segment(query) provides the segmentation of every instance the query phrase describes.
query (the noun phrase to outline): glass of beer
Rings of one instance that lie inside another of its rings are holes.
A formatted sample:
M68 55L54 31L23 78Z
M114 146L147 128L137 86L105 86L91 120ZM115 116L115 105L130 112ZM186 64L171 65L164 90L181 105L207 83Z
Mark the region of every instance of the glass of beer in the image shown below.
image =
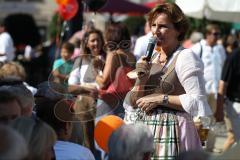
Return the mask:
M208 136L209 128L200 128L198 132L201 142L205 142L206 141Z
M197 129L199 135L200 141L201 139L202 146L206 147L204 146L206 146L206 142L208 137L208 134L210 126L210 119L207 117L200 117L198 121L195 122L195 125Z

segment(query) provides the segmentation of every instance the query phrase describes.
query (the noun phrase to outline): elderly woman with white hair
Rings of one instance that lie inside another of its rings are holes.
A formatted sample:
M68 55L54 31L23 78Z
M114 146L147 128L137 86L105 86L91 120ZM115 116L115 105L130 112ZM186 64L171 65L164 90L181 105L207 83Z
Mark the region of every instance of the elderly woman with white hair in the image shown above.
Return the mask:
M150 159L150 154L154 151L153 136L151 132L146 125L139 123L140 124L131 125L133 124L128 125L124 125L115 131L114 131L110 137L108 145L109 149L109 160L146 160Z

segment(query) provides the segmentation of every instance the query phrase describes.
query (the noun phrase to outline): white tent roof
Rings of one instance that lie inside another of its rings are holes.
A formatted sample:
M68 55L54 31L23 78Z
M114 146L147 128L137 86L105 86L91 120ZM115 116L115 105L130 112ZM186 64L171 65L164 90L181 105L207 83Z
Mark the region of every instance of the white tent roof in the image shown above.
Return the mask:
M202 18L204 17L211 20L215 20L227 22L240 22L240 0L176 0L176 4L180 7L187 16L197 18Z

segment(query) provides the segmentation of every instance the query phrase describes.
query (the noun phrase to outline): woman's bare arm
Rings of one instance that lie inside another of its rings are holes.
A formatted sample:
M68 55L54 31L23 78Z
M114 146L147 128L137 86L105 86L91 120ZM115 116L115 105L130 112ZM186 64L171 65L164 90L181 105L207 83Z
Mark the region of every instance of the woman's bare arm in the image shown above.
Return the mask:
M117 57L119 55L117 55L113 53L108 53L105 66L103 71L103 75L97 75L96 80L96 81L100 87L101 88L106 88L109 84L110 82L114 80L117 68L119 67L119 60L118 62Z
M144 111L147 112L153 109L154 108L158 107L159 105L163 105L169 108L175 109L178 110L185 110L182 107L179 97L180 96L174 95L167 95L155 93L143 97L137 100L137 102L136 102L139 108L140 108ZM164 95L168 97L167 104L163 104Z

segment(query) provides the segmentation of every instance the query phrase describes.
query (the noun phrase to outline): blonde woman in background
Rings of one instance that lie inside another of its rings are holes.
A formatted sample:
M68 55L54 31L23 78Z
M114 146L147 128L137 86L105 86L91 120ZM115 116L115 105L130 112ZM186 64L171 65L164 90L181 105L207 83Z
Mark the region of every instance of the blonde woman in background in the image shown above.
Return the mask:
M25 81L27 77L26 72L22 65L18 63L14 62L6 62L8 63L4 63L0 68L0 80L5 79L11 78L18 79L24 82L22 83L31 91L33 95L36 93L37 89L31 86L25 82Z

